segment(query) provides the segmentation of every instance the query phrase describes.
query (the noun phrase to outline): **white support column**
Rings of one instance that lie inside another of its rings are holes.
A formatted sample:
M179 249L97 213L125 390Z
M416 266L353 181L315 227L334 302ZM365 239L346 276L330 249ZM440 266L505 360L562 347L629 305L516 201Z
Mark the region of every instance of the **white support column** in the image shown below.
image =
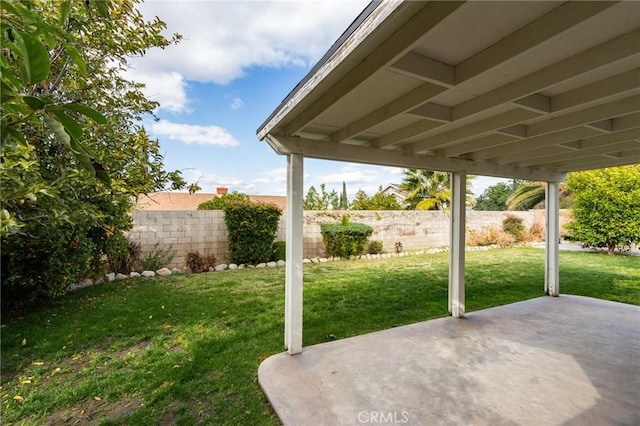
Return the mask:
M302 351L303 292L303 165L303 156L299 154L288 154L287 159L287 200L286 223L286 271L285 294L285 331L284 342L289 354L296 354Z
M465 233L466 211L466 172L453 172L451 182L451 222L450 245L449 284L449 313L456 318L464 317L465 313Z
M559 182L547 182L546 187L545 199L546 215L546 245L545 268L545 294L557 297L559 294L559 197Z

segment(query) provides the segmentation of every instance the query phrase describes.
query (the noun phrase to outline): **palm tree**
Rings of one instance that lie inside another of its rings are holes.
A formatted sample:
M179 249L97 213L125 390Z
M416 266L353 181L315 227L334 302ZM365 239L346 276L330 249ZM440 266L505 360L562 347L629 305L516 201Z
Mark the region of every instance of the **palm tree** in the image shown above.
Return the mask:
M509 210L525 210L530 209L544 205L546 188L546 182L524 181L513 192L506 201L508 211ZM569 192L564 183L560 183L559 188L559 198L562 200L569 196Z
M405 169L404 176L400 189L407 192L407 196L405 200L408 209L429 210L448 210L450 206L451 190L451 174L447 172L443 172L418 169ZM471 175L467 181L467 201L470 202L473 200L470 188Z

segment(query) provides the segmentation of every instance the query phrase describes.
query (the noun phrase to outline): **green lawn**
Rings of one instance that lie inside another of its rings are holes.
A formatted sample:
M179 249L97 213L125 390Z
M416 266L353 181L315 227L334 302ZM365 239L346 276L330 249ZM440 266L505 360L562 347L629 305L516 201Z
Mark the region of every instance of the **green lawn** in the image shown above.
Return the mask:
M2 383L2 424L137 424L206 424L259 425L279 423L257 383L257 369L263 358L283 350L284 268L269 268L132 280L86 288L59 299L31 313L3 312L1 341ZM447 315L448 254L437 254L378 260L349 261L305 265L305 346ZM467 311L475 310L543 295L544 252L538 249L522 248L467 253ZM561 252L561 293L577 294L640 305L640 257Z

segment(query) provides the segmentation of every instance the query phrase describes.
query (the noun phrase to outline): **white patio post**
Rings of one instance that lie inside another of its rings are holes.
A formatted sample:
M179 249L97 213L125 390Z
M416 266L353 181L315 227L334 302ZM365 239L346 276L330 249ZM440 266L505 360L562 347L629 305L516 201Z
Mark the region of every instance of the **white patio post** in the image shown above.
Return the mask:
M546 245L545 268L545 294L557 297L559 294L559 197L559 182L547 182L545 195L546 217Z
M450 244L449 285L449 313L455 317L464 317L465 313L465 235L466 201L466 172L453 172L451 182L451 221Z
M299 154L287 154L287 200L286 223L286 270L285 293L285 331L284 342L289 354L301 353L302 349L303 292L303 177L303 156Z

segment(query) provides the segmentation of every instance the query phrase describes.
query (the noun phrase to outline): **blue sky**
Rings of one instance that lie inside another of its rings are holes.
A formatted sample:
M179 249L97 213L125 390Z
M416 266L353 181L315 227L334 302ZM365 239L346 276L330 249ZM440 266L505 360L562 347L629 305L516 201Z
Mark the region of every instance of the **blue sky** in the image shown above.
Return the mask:
M177 46L151 51L144 58L136 58L131 61L130 77L147 85L145 93L161 105L156 113L160 121L147 120L145 127L151 136L159 140L167 170L180 169L189 182L198 182L204 192L214 192L219 185L250 194L284 195L286 190L285 171L286 159L272 151L265 142L258 142L255 131L365 7L369 0L277 1L234 1L196 0L171 1L149 0L137 7L148 20L157 16L167 24L167 34L180 33L185 38ZM328 189L340 190L345 180L351 199L360 188L372 196L382 186L402 180L402 169L305 159L305 188L325 183ZM476 178L472 185L477 196L489 185L496 183L500 179Z

